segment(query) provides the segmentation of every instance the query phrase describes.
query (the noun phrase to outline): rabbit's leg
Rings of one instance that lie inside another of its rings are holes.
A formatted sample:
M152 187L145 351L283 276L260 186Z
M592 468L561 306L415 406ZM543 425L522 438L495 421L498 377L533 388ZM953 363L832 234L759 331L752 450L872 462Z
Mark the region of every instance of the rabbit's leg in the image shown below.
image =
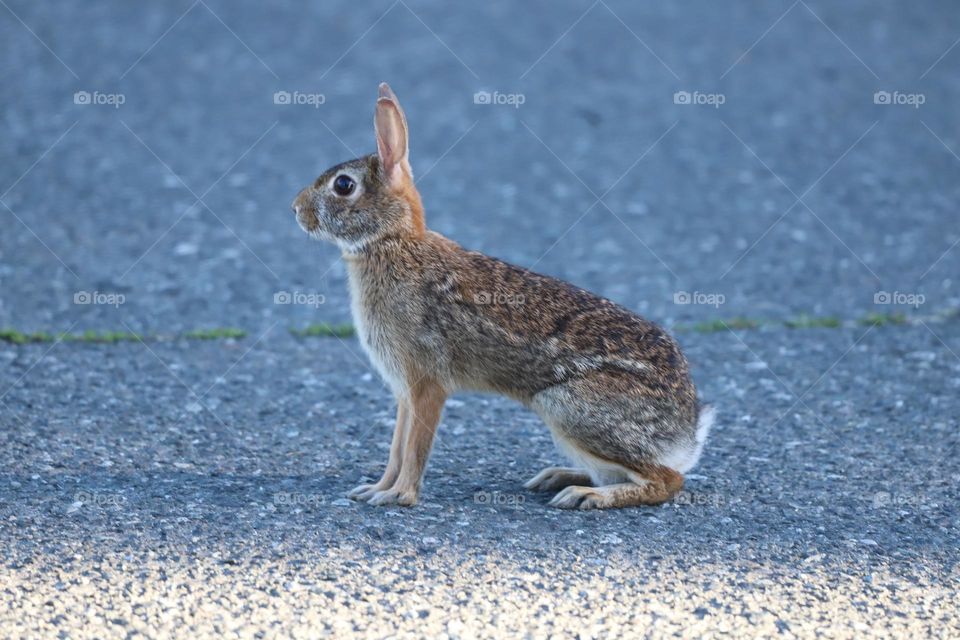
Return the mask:
M408 429L409 413L406 399L400 397L398 401L396 424L393 434L387 466L380 480L374 484L365 484L357 486L347 496L353 499L363 501L369 500L377 491L382 491L391 487L399 474L402 459L403 449Z
M553 498L549 505L565 508L610 508L662 503L677 494L683 486L683 477L679 470L666 465L674 456L664 455L693 440L696 427L672 403L648 391L647 381L634 375L620 372L596 372L546 389L535 395L531 404L548 425L559 449L577 466L586 470L592 482L569 485Z
M554 491L572 485L591 485L591 478L588 472L583 469L568 467L547 467L524 484L527 489L540 492Z
M410 506L416 503L425 468L446 397L446 393L440 385L431 381L420 381L411 392L409 425L402 451L401 463L398 476L391 487L373 494L368 503L375 505L398 504L402 506Z
M618 508L643 505L656 505L665 502L677 494L683 486L683 475L667 467L657 465L644 469L642 474L631 474L631 482L627 482L596 487L569 486L562 490L550 501L549 505L561 508L586 510L593 509Z

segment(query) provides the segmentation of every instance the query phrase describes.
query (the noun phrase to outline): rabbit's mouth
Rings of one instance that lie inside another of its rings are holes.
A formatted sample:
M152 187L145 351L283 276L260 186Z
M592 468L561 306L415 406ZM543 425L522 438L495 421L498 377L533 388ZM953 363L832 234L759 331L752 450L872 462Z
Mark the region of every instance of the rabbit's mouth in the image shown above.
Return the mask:
M299 212L296 217L298 224L304 232L313 239L329 242L336 242L336 237L321 222L318 216L313 212Z
M312 237L315 237L321 231L319 222L313 214L298 212L296 218L298 224L302 230Z
M312 212L298 212L296 218L298 224L301 228L311 239L330 243L339 244L339 238L324 226L316 214Z
M323 226L317 213L312 207L308 208L295 207L296 220L301 229L313 239L331 242L335 241L334 236Z
M311 238L315 240L329 242L336 242L336 238L327 230L323 228L315 217L311 216L305 219L298 215L297 221L302 230Z

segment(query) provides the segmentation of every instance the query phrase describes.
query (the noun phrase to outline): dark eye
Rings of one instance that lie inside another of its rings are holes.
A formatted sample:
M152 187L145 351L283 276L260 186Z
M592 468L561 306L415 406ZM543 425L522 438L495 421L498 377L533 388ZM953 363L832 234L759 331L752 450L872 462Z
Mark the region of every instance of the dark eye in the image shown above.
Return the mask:
M353 193L356 187L356 183L352 178L344 174L340 174L335 180L333 184L333 188L336 194L340 196L348 196Z

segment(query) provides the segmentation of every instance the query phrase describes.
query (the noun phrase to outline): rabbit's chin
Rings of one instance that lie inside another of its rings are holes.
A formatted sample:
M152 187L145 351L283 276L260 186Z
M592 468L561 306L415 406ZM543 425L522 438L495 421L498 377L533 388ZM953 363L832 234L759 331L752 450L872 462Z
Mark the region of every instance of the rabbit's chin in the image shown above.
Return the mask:
M358 240L349 240L338 237L319 227L312 229L304 229L310 238L316 240L334 244L340 249L342 253L349 255L354 255L363 251L371 240L367 238L362 238Z
M332 243L339 243L338 239L332 234L324 229L315 221L311 221L310 225L298 217L297 222L301 229L312 239Z

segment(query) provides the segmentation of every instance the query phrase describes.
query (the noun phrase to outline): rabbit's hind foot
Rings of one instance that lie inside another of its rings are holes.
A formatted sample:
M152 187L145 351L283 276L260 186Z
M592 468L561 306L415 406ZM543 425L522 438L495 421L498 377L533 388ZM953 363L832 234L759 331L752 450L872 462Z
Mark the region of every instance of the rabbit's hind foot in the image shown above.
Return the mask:
M556 491L571 485L591 485L591 478L587 470L571 467L547 467L525 483L524 487L532 491L543 492Z
M593 487L572 485L562 490L549 502L550 506L567 509L578 509L582 510L616 508L646 505L656 505L668 501L683 488L683 476L679 472L662 466L656 466L645 470L643 476L633 473L629 474L632 481Z

